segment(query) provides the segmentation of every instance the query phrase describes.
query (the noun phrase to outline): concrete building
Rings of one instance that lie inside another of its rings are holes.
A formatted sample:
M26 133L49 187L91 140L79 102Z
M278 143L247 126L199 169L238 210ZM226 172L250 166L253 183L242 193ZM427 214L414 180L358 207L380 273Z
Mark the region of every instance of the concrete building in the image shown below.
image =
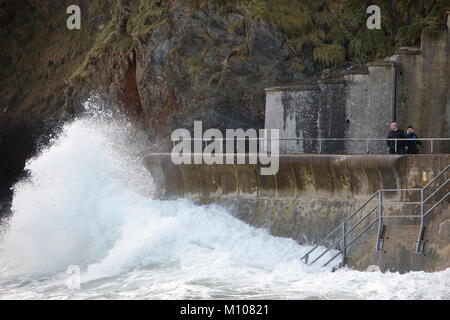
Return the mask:
M450 137L450 32L450 18L448 24L431 34L422 32L421 48L401 48L397 54L382 61L371 63L364 67L343 71L339 77L295 86L270 88L266 89L266 104L265 127L269 129L280 129L280 139L300 138L304 140L281 140L280 151L290 153L385 153L387 149L385 141L368 142L364 141L320 141L315 138L385 138L391 121L398 121L404 129L410 124L414 126L416 131L420 137ZM450 142L434 143L434 152L450 153ZM424 152L430 152L430 145L427 141Z

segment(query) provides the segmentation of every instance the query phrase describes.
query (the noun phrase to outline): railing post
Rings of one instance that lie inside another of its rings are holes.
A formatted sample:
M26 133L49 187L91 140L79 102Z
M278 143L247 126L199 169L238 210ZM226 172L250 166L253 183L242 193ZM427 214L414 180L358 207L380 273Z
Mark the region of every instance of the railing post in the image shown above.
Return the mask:
M435 153L434 152L434 143L433 142L435 141L431 140L430 139L431 145L431 154Z
M424 211L424 191L423 187L420 191L420 195L421 209L420 208L421 212L421 218L423 221Z
M395 153L397 153L397 139L393 140L395 141Z
M369 154L370 153L369 148L369 140L366 140L366 153Z
M322 152L322 140L323 139L319 138L319 154L323 153Z
M377 236L376 249L377 252L381 251L382 247L382 241L381 236L383 220L382 218L383 216L383 192L381 188L378 192L379 192L379 198L378 202L379 208L379 215L378 220L379 220Z
M420 193L421 201L420 199L421 205L421 210L420 208L421 213L420 217L421 221L419 230L419 234L418 239L416 245L416 253L418 253L422 252L423 244L423 239L424 219L424 189L422 188Z
M346 226L346 220L343 225L343 231L342 229L343 235L343 247L342 252L343 256L342 265L344 268L346 264L347 252L347 242L346 231L347 233Z

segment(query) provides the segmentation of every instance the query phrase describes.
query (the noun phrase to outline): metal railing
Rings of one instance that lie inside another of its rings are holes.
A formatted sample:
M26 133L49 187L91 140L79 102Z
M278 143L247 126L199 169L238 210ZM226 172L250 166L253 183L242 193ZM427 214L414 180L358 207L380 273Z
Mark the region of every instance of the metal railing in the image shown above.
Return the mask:
M449 192L439 200L429 209L425 212L425 204L432 200L434 196L446 186L449 182L450 178L448 178L437 188L427 197L424 200L425 193L440 177L445 176L443 175L449 171L450 165L449 165L444 169L422 188L421 193L421 222L419 232L419 236L417 242L416 249L416 253L423 252L423 238L424 234L425 222L424 221L428 214L450 195L450 192Z
M401 144L410 141L417 142L417 141L429 143L429 153L433 154L435 151L437 143L448 143L447 149L450 150L450 138L421 138L417 139L407 138L279 138L280 148L283 149L281 142L312 142L317 144L317 153L322 154L326 142L341 143L347 143L352 142L365 144L365 153L370 154L371 148L375 143L383 143L383 149L387 151L387 141L394 141L394 151L397 153ZM202 141L202 148L206 146L210 142L218 140L224 143L221 149L226 150L225 142L229 141L244 141L247 143L254 141L259 142L260 146L270 146L270 138L264 137L246 137L244 138L238 137L232 138L183 138L176 140L172 140L173 147L178 142L183 140L194 141ZM342 149L345 149L345 146L341 146Z
M315 246L304 255L300 260L305 260L305 263L310 265L316 262L332 249L335 248L339 251L323 264L323 268L342 254L341 266L345 266L347 257L347 249L363 235L374 225L378 222L377 237L375 249L377 252L382 250L383 244L383 219L392 218L420 218L419 236L416 245L416 253L423 252L424 235L425 225L425 218L440 204L450 195L449 191L438 200L427 210L425 210L425 205L433 200L433 197L439 193L449 182L450 178L448 178L435 189L429 196L425 198L425 194L428 189L449 171L450 165L441 171L426 185L422 188L396 189L381 189L373 194L356 210L351 214L339 225L319 241L315 245ZM385 215L383 207L387 204L405 204L420 205L420 214L414 215ZM385 201L384 194L391 192L418 192L420 196L420 201ZM361 217L357 222L350 226L350 220L365 209L375 198L378 202L370 208L369 212ZM376 210L378 214L375 219L368 221L364 229L351 239L351 233L375 212ZM327 248L323 251L310 262L308 261L311 254L326 243L333 236L338 237L331 240L331 243L327 244ZM340 230L342 235L338 235Z
M409 138L279 138L280 141L312 142L316 142L318 145L318 154L322 153L325 142L339 142L343 143L348 142L360 142L365 143L365 150L368 155L371 149L370 146L377 142L385 142L384 147L388 149L387 142L390 141L394 141L394 151L397 153L401 144L402 143L410 141L417 142L428 142L430 145L430 153L434 153L436 144L438 142L449 142L449 150L450 148L450 138L421 138L417 139Z

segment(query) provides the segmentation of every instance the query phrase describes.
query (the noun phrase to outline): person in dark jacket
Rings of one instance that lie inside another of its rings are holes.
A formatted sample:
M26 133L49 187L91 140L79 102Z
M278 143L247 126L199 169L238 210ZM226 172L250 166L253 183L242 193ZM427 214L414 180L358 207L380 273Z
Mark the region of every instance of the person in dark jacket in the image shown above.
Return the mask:
M410 154L418 154L420 153L418 147L418 145L422 145L422 143L419 139L418 141L418 136L416 135L412 126L410 125L407 130L407 138L412 139L414 139L414 141L411 140L407 141L407 153Z
M405 154L406 141L397 140L397 147L396 145L396 141L394 140L389 140L387 141L387 145L389 148L389 153L392 154ZM407 137L404 132L405 131L401 130L396 122L392 122L390 126L391 131L388 134L387 138L390 139L403 139Z

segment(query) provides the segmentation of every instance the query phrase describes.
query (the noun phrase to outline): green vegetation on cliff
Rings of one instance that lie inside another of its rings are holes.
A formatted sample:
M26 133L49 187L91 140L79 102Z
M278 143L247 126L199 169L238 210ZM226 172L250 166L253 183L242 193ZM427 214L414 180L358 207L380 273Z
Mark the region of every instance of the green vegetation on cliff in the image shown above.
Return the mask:
M392 1L382 0L318 0L314 1L304 0L187 0L196 5L197 9L214 8L225 14L235 12L244 13L247 19L263 20L280 28L286 36L286 40L293 51L300 52L303 45L313 45L313 59L324 67L342 65L346 60L358 63L366 63L372 60L393 54L399 46L419 46L421 30L433 30L441 23L445 23L446 13L450 8L448 0L396 0ZM130 47L133 38L143 38L160 25L166 23L166 16L169 5L168 1L154 0L130 1L131 12L127 26L126 40L118 38L114 26L116 22L116 14L100 32L88 56L71 78L82 76L91 60L102 55L109 44L113 49ZM382 30L369 30L365 27L368 16L366 8L373 4L380 6L382 14ZM236 48L237 55L245 57L246 44Z
M440 24L445 23L447 10L450 10L450 2L446 0L319 0L312 1L304 0L238 0L234 1L216 0L192 0L200 7L210 6L217 7L224 11L230 12L234 10L235 6L247 7L251 18L264 20L280 27L285 33L293 48L299 50L307 41L314 45L314 59L324 66L337 66L348 60L363 63L381 57L393 54L398 46L417 46L420 41L420 34L424 29L433 30ZM382 16L382 30L367 30L366 25L367 15L366 10L369 5L377 5L381 8Z

